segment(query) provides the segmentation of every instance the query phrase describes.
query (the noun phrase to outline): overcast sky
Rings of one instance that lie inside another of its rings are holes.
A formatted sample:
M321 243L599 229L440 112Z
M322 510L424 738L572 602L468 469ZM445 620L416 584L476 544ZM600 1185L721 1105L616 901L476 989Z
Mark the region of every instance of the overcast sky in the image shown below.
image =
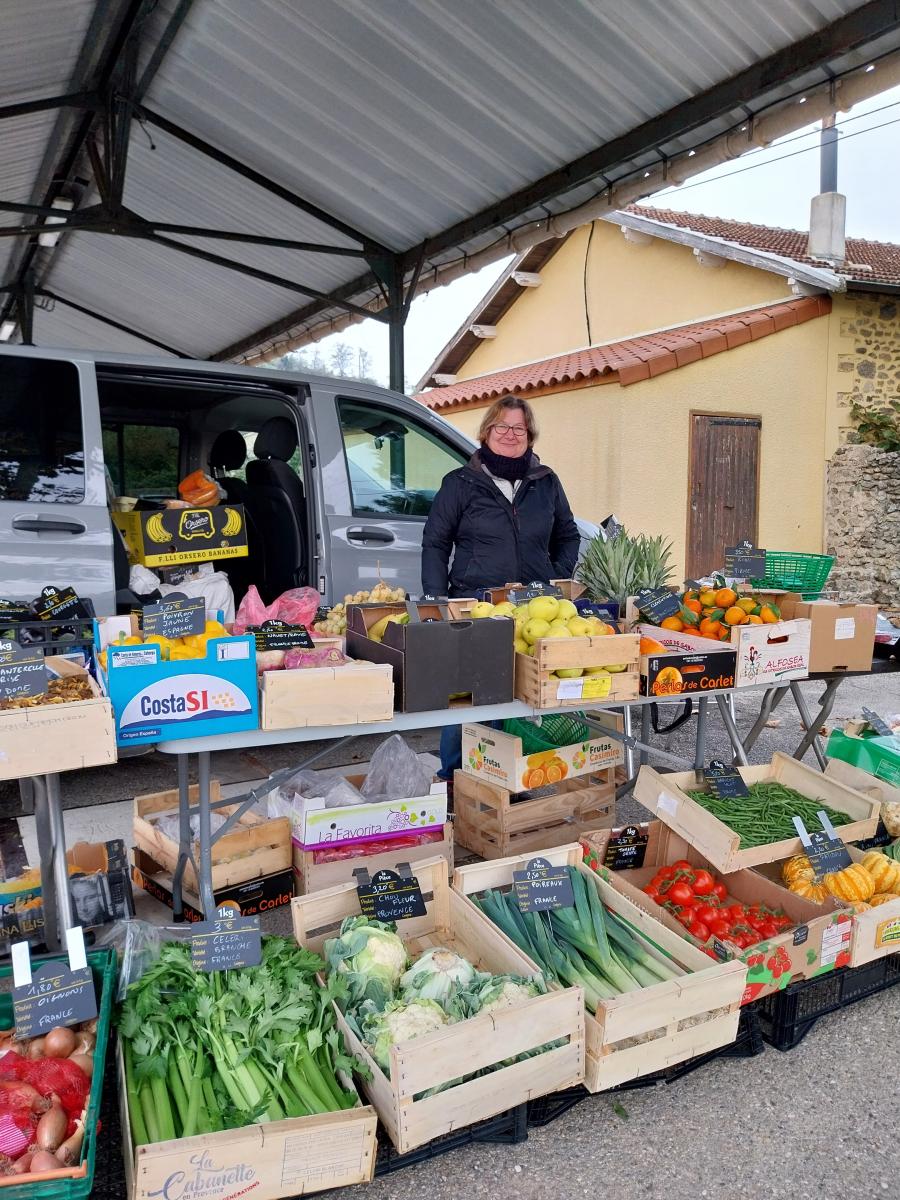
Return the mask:
M819 191L818 125L698 176L678 188L670 188L644 200L645 204L798 229L808 228L810 198ZM900 91L897 87L860 104L837 120L841 131L838 187L847 197L847 235L885 241L900 241ZM406 326L406 375L411 388L509 262L504 260L414 300ZM388 377L387 330L383 324L369 320L319 342L326 361L336 341L370 353L372 374L386 386Z

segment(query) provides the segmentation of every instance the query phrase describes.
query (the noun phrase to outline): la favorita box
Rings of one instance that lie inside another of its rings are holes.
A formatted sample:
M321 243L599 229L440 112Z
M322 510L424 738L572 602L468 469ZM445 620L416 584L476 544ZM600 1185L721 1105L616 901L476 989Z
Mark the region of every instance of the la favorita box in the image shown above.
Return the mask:
M602 736L561 747L524 755L522 738L479 724L470 724L462 727L462 768L465 773L492 781L513 792L540 787L621 764L624 760L622 743L612 737Z

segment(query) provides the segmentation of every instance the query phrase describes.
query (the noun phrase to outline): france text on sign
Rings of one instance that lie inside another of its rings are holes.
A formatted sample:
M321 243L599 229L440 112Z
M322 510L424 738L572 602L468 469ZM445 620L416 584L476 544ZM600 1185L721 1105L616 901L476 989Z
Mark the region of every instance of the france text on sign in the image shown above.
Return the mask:
M513 877L516 899L520 910L524 912L552 910L574 906L573 886L566 866L553 867L546 859L538 857L529 861L525 869L513 872Z
M0 700L22 698L40 695L46 691L48 686L44 655L40 646L21 646L17 641L4 640L0 642Z
M34 969L29 982L13 988L13 1012L17 1036L23 1038L41 1036L56 1026L69 1026L94 1019L98 1013L93 977L90 968L86 966L74 970L64 961L54 961L42 964Z
M192 928L191 944L192 964L195 969L207 972L258 966L261 961L261 938L259 917L243 917L237 905L232 902L227 902L217 908L215 920L196 923Z
M638 592L636 598L636 604L639 610L651 620L657 623L666 617L676 615L680 612L681 606L678 597L666 588L658 588L654 589L644 589Z
M823 810L817 814L823 826L823 830L808 832L801 818L794 816L792 820L803 844L805 852L814 870L816 881L820 881L826 874L840 871L853 864L844 842L838 837L829 819Z
M740 774L738 769L733 766L728 766L717 760L713 760L708 768L703 769L703 774L706 785L712 793L720 798L742 798L750 795L749 789Z
M173 639L188 636L202 635L205 631L206 621L206 601L202 598L191 598L170 599L146 606L142 609L142 628L144 636L158 635Z
M315 644L305 625L293 625L277 619L269 619L259 626L250 626L247 631L254 634L257 650L289 650L295 648L313 649Z
M765 577L766 563L766 549L754 547L751 541L745 540L734 547L726 547L724 553L724 575L734 578L749 579L761 579Z
M650 835L634 825L625 827L610 837L605 854L604 865L611 870L637 869L643 866Z
M398 863L398 873L387 869L380 869L370 878L366 868L358 868L353 872L357 879L357 888L360 910L367 917L387 922L393 922L426 914L426 907L419 882L412 874L408 863Z

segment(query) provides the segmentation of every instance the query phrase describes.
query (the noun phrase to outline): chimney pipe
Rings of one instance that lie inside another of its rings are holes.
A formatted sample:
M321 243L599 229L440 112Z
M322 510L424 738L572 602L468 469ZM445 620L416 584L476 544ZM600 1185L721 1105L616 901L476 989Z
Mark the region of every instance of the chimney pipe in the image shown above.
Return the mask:
M812 198L807 252L810 257L826 261L834 265L843 264L845 256L846 197L837 191L838 157L838 132L835 126L835 115L823 117L820 141L820 193Z

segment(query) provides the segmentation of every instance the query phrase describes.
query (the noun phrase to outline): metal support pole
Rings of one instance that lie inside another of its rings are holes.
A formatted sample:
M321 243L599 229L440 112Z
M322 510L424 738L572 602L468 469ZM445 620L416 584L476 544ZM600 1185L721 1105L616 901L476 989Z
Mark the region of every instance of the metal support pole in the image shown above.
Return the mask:
M820 769L824 771L827 765L827 759L822 748L818 730L830 716L836 697L837 689L841 681L839 676L828 681L820 699L820 710L814 719L810 715L799 682L795 681L790 684L790 689L807 733L792 756L801 761L811 746L819 763Z
M65 931L74 926L74 916L69 884L68 866L66 856L66 843L58 774L49 774L44 777L50 823L53 839L53 867L56 899L58 908L58 921L61 940Z
M32 275L28 273L18 294L16 304L22 344L27 345L34 345L34 280Z
M834 113L823 118L820 139L820 193L832 193L838 191L838 133L835 122L836 118Z
M627 780L633 780L636 774L634 749L632 740L633 736L631 706L625 705L622 711L624 739L625 743L624 758L624 767Z
M729 694L715 696L720 715L729 735L733 751L733 761L744 766L749 765L748 759L741 740L732 709L727 702L729 698Z
M189 767L189 756L180 754L177 759L177 767L179 802L179 854L173 877L173 918L175 922L183 922L183 878L187 862L193 860L192 842L190 824Z
M641 741L645 745L640 749L639 760L641 766L646 765L649 760L649 754L647 749L645 748L649 742L651 728L650 715L650 705L643 705L641 708Z
M698 700L698 709L696 733L694 765L697 770L701 770L705 762L705 746L709 696L701 696Z
M215 916L215 905L212 882L211 867L211 848L210 771L210 753L206 751L198 753L198 806L200 859L199 870L199 886L201 905L205 919L212 920Z
M402 267L399 258L395 258L392 263L388 290L389 300L388 310L389 320L389 386L393 390L403 393L405 386L404 341L404 296Z
M54 951L59 949L60 941L58 933L59 925L54 883L53 836L46 791L43 776L22 782L22 786L27 782L29 792L33 805L40 863L44 928L44 940L49 950Z
M746 751L750 751L772 714L788 691L788 685L767 688L763 695L759 714L753 726L745 738L743 743Z

